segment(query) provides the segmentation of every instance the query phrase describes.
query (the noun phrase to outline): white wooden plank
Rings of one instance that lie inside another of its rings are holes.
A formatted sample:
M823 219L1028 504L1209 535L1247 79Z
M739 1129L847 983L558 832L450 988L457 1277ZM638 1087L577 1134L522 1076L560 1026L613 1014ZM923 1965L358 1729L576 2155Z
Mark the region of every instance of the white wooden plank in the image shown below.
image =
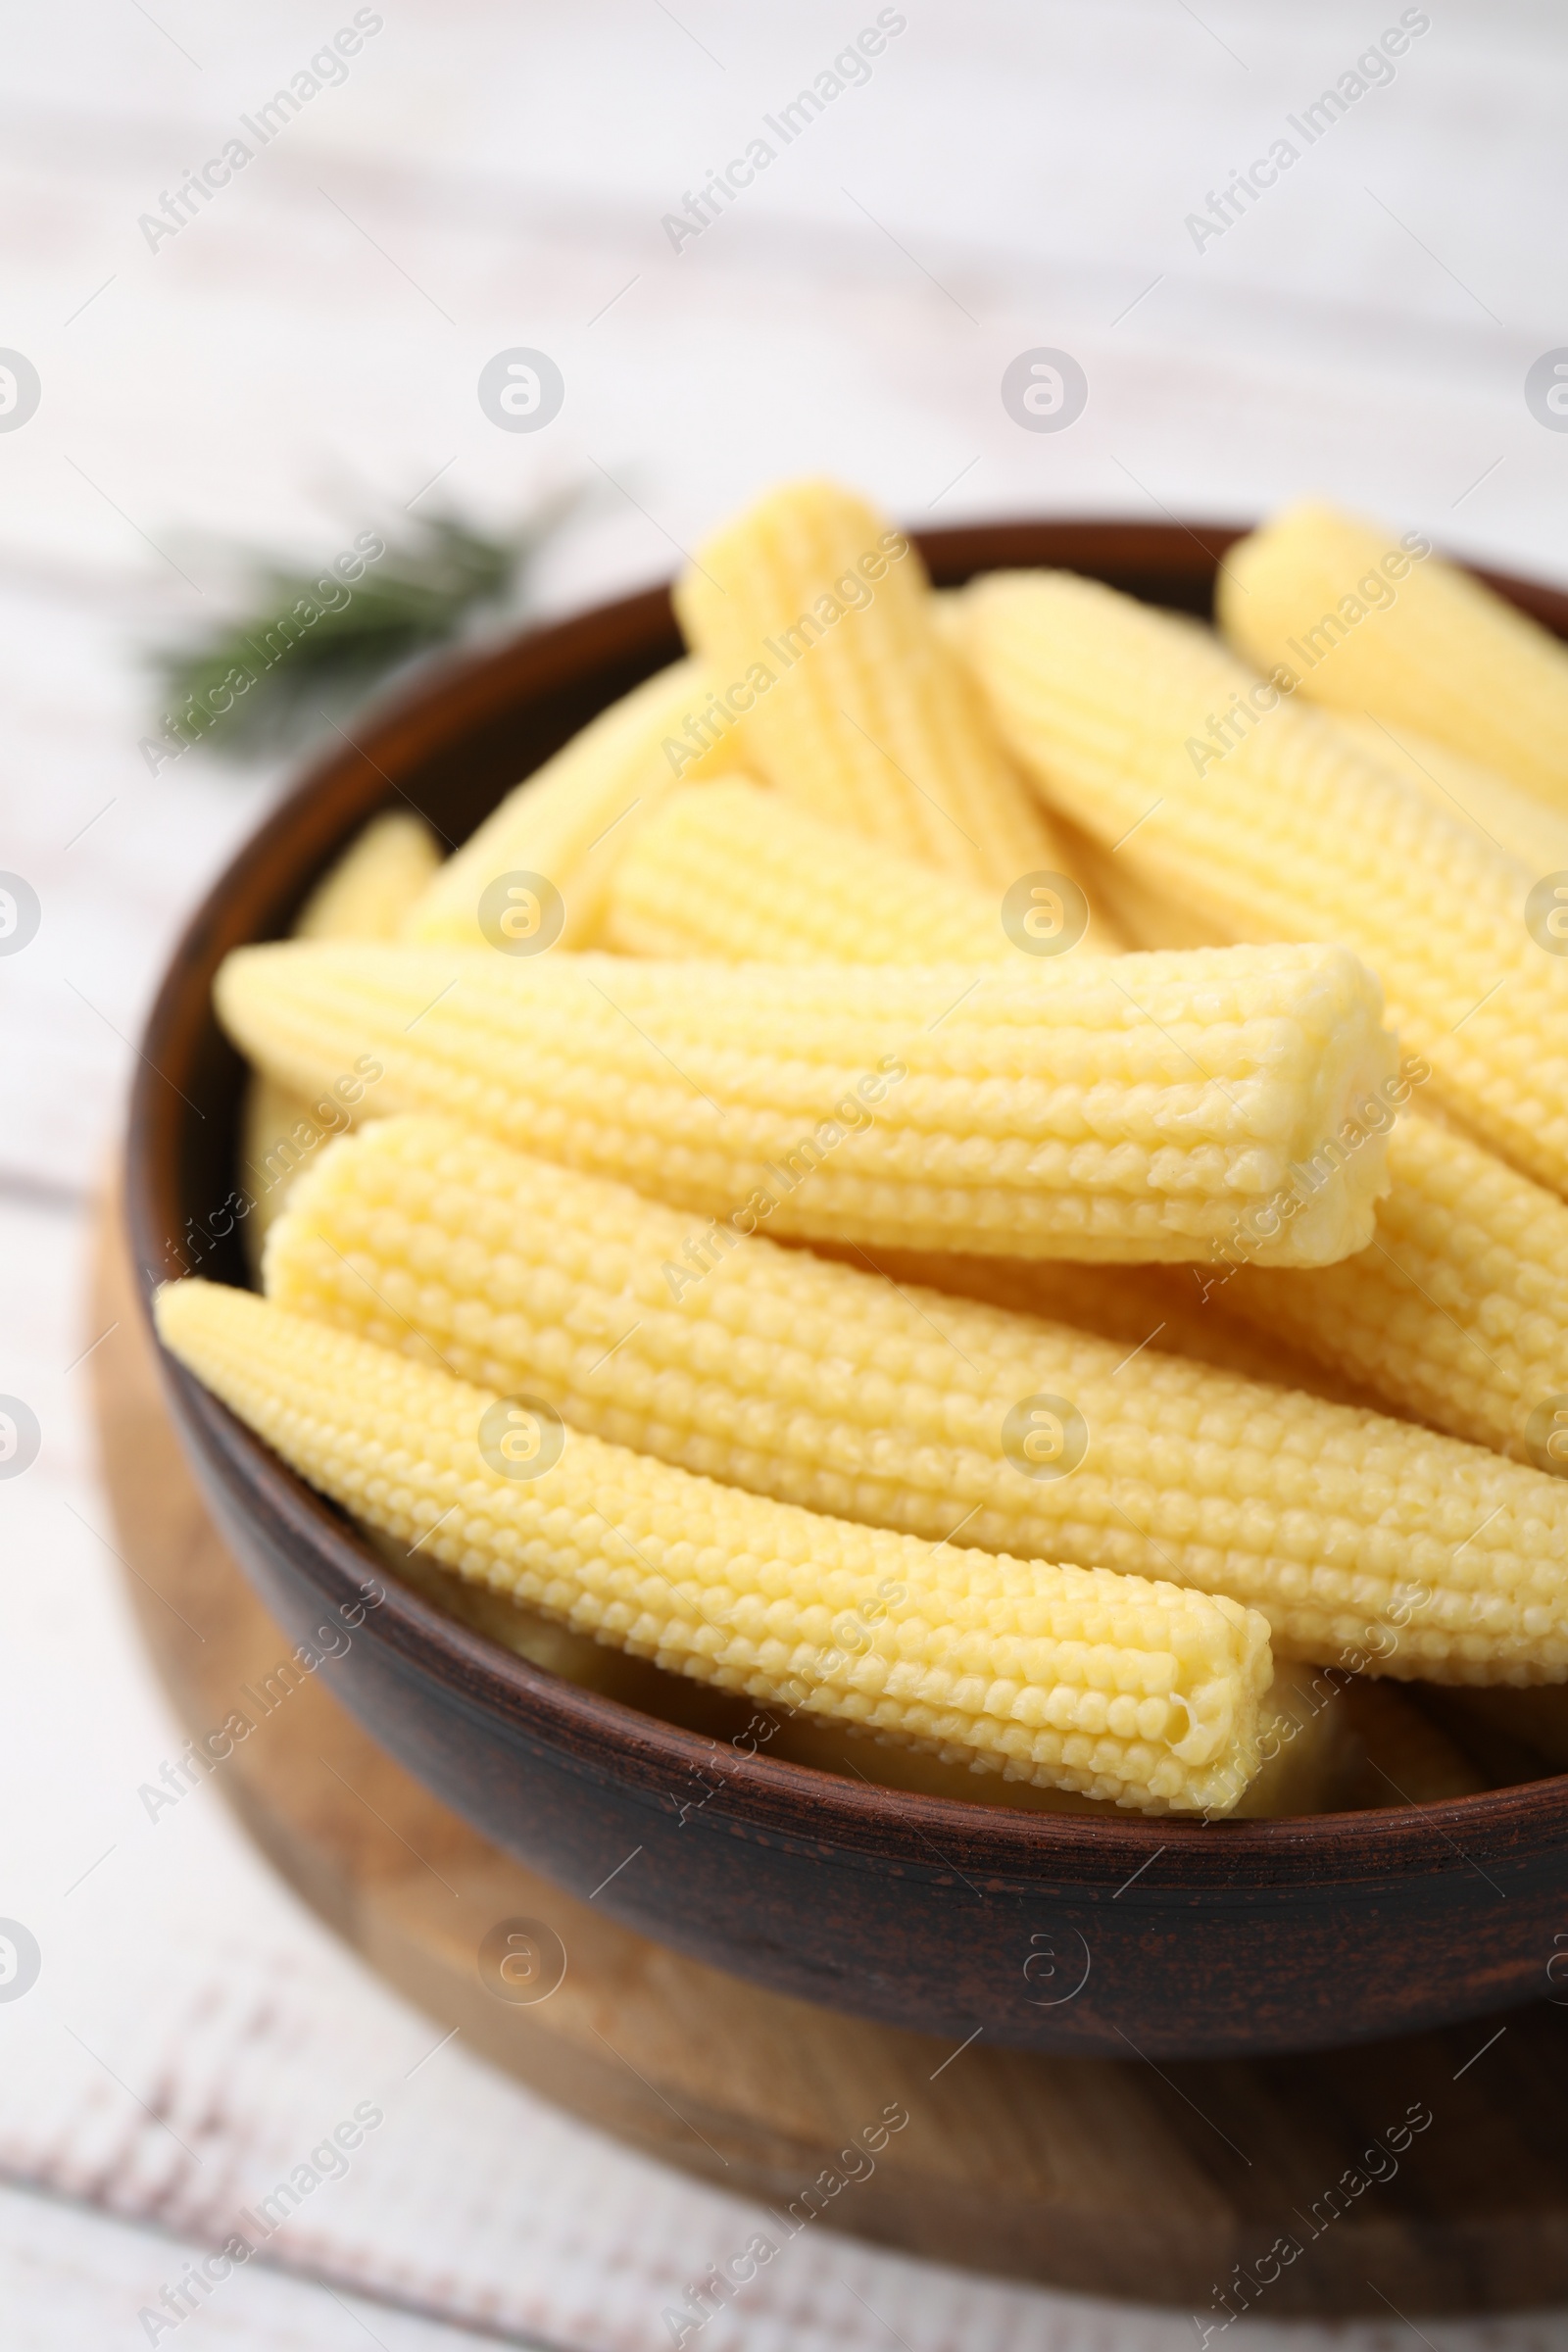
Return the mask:
M81 2352L88 2345L169 2343L178 2330L159 2325L170 2314L163 2295L179 2285L208 2254L201 2245L16 2188L0 2186L0 2306L5 2312L8 2352ZM200 2327L187 2338L217 2352L344 2352L345 2347L380 2346L382 2352L474 2352L475 2334L359 2294L334 2291L306 2278L259 2266L232 2272L202 2297L199 2279L183 2296Z
M135 2303L357 2097L385 2095L387 2126L280 2250L332 2287L249 2270L201 2318L215 2343L446 2345L453 2331L352 2297L355 2285L574 2346L663 2344L662 2303L744 2230L743 2209L603 2142L451 2050L404 2082L429 2032L308 1919L241 1841L212 1789L150 1824L134 1793L178 1739L134 1642L90 1469L78 1219L23 1206L15 1182L66 1201L96 1186L117 1132L137 1024L176 923L277 787L191 756L154 776L137 750L151 703L139 649L222 604L215 536L328 549L431 478L477 512L514 513L547 483L610 472L602 506L545 566L541 602L553 609L667 572L696 535L765 476L821 466L865 482L911 520L1015 511L1246 514L1307 485L1424 522L1455 545L1564 576L1554 493L1564 448L1524 411L1523 368L1555 339L1568 64L1550 6L1447 0L1388 89L1373 91L1254 213L1198 253L1184 216L1381 29L1350 0L1266 16L1234 0L930 6L733 209L676 254L661 218L873 17L809 0L781 18L696 0L400 12L213 209L150 253L136 217L322 44L318 7L88 0L69 17L25 11L10 28L0 216L13 223L0 340L35 357L48 397L27 428L0 440L0 865L33 881L46 920L28 951L0 960L0 1389L34 1402L44 1446L26 1477L0 1484L0 1639L24 1662L0 1716L0 1785L28 1793L8 1807L0 1909L34 1926L47 1965L26 2000L0 2007L0 2167L126 2220L0 2192L0 2295L19 2346L138 2340ZM1008 2289L825 2239L804 2244L703 2338L703 2352L887 2344L1153 2352L1189 2342L1189 2321ZM1091 372L1091 408L1061 441L1019 434L996 395L1005 360L1038 341L1066 342ZM473 398L482 360L519 340L558 354L570 397L539 443L495 432ZM1544 2352L1560 2323L1424 2329L1445 2352ZM1377 2330L1234 2328L1238 2352L1382 2342Z

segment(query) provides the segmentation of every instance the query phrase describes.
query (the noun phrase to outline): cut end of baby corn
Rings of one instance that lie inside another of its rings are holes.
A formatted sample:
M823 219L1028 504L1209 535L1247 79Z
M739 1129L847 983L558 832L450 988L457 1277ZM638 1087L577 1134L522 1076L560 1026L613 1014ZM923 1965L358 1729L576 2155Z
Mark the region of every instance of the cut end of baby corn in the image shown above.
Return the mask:
M612 872L602 943L615 953L669 957L710 956L730 960L932 963L1003 961L1017 954L1104 950L1103 930L1080 890L1064 875L1031 877L1031 889L990 892L957 874L939 876L930 866L824 820L784 794L736 776L679 792L640 827Z
M1518 862L1348 741L1331 716L1250 672L1197 624L1156 612L1095 582L1049 573L990 576L971 591L970 645L1001 728L1042 791L1156 889L1236 936L1338 940L1378 971L1401 1044L1428 1064L1433 1100L1482 1141L1541 1181L1568 1191L1568 965L1547 934L1555 909L1532 909L1530 877Z
M1070 1791L994 1776L972 1766L961 1751L940 1755L822 1718L796 1716L780 1722L758 1752L858 1780L962 1802L1004 1805L1016 1810L1114 1817L1117 1806ZM1262 1707L1259 1749L1263 1765L1233 1809L1210 1808L1208 1818L1259 1819L1297 1816L1333 1809L1353 1752L1344 1683L1304 1665L1280 1664Z
M1568 815L1568 651L1544 628L1466 571L1438 558L1418 530L1397 535L1322 503L1293 506L1232 549L1220 568L1216 609L1226 636L1262 671L1288 667L1305 696L1341 709L1371 713L1396 728L1418 728Z
M997 742L978 696L937 624L924 567L906 536L861 499L828 481L788 484L759 502L706 542L674 592L687 641L706 662L716 687L710 728L718 733L744 710L745 764L817 814L940 869L1001 892L1023 875L1062 865L1049 827Z
M716 987L713 965L572 955L512 959L483 951L288 944L239 950L221 967L215 996L234 1042L283 1083L317 1088L363 1057L375 1071L373 1110L442 1112L516 1145L749 1229L915 1249L1124 1262L1237 1258L1277 1265L1329 1263L1368 1244L1387 1147L1365 1111L1395 1070L1376 981L1343 950L1289 946L1118 958L1064 956L993 965L736 964Z
M732 746L701 749L681 766L673 764L667 748L702 703L706 692L700 663L688 659L659 673L591 721L533 775L517 786L438 871L407 915L402 936L416 943L487 944L508 954L528 954L557 945L573 948L595 942L609 877L637 825L653 814L683 773L692 782L737 764Z
M1157 1352L1158 1317L1117 1341L882 1276L866 1254L850 1264L750 1239L433 1119L375 1122L323 1156L272 1235L265 1266L268 1291L282 1307L497 1392L537 1395L574 1427L737 1487L836 1516L1020 1557L1067 1560L1218 1592L1268 1616L1279 1650L1357 1672L1481 1681L1568 1675L1568 1484L1430 1432ZM1047 1293L1057 1269L1034 1269Z
M155 1309L164 1345L313 1486L368 1525L560 1622L701 1682L940 1747L963 1747L1004 1769L1144 1811L1199 1813L1238 1803L1256 1769L1260 1706L1273 1673L1265 1620L1235 1603L1103 1571L1059 1568L925 1544L750 1495L554 1424L546 1413L285 1312L250 1294L190 1280L162 1289Z

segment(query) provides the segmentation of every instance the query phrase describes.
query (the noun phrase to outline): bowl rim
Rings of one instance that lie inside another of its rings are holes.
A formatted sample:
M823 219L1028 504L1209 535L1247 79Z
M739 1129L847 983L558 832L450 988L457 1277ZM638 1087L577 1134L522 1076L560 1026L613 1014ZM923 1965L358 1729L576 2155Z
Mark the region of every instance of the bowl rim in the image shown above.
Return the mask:
M679 1791L729 1750L720 1790L703 1806L742 1835L919 1879L963 1877L1124 1890L1131 1906L1184 1892L1331 1901L1344 1886L1468 1872L1535 1850L1549 1833L1568 1831L1568 1774L1428 1803L1210 1824L1174 1814L1058 1815L896 1788L736 1748L539 1668L450 1617L397 1578L353 1526L158 1345L150 1322L153 1292L179 1262L179 1136L187 1110L205 1116L165 1071L210 1024L210 974L227 946L260 935L261 908L278 895L261 879L286 860L304 888L358 825L401 791L380 759L404 765L478 715L503 711L534 687L587 680L632 638L655 658L677 645L668 587L656 585L419 670L362 716L353 737L314 758L209 887L175 942L139 1039L125 1148L124 1214L137 1291L181 1437L233 1509L257 1518L331 1608L359 1604L368 1573L383 1596L374 1606L374 1630L406 1673L424 1675L513 1737L550 1746L575 1771L678 1805ZM1048 516L908 533L940 585L985 570L1045 564L1103 576L1108 556L1128 574L1147 568L1200 584L1248 526ZM1506 599L1568 637L1568 591L1470 565ZM1158 1889L1131 1882L1159 1853Z

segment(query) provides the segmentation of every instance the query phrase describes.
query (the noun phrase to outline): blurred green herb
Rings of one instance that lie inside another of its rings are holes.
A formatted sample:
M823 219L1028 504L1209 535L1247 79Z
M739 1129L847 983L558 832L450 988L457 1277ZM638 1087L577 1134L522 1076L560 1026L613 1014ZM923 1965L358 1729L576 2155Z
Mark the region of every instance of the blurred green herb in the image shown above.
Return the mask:
M143 756L154 772L199 741L223 757L242 761L295 748L329 718L347 710L389 671L412 657L454 641L481 612L518 602L533 562L582 499L574 489L544 504L512 535L496 536L450 512L419 518L399 532L367 530L318 571L297 573L264 563L252 565L241 614L186 646L163 649L151 658L163 694L162 738L143 741Z

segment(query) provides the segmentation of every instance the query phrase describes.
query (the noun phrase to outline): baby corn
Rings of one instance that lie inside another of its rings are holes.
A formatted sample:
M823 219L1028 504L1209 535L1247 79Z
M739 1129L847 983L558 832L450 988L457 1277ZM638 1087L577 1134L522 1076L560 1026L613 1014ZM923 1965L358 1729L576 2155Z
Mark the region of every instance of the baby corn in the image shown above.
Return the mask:
M423 821L411 812L392 811L373 818L333 864L306 901L293 928L295 938L395 940L408 911L441 864L435 839ZM338 1094L318 1103L264 1075L253 1075L247 1084L241 1114L241 1166L253 1206L243 1228L247 1255L255 1271L268 1229L282 1208L295 1173L324 1137L353 1122Z
M1261 1710L1258 1751L1263 1763L1236 1805L1212 1805L1209 1818L1275 1818L1337 1809L1340 1785L1354 1762L1345 1683L1326 1678L1307 1665L1280 1663ZM1114 1814L1111 1803L1037 1784L1001 1781L964 1761L946 1761L905 1742L851 1728L829 1718L798 1714L781 1723L758 1752L846 1777L960 1801L1001 1804L1019 1810L1085 1815ZM1397 1698L1392 1686L1382 1685L1379 1691Z
M1435 557L1419 532L1399 539L1328 506L1309 503L1291 508L1231 550L1220 569L1216 604L1224 633L1258 669L1288 667L1310 698L1423 731L1568 814L1568 652L1541 626L1465 571Z
M1004 928L1004 898L958 876L939 876L928 866L826 822L781 793L733 777L678 793L640 828L612 872L602 943L613 952L669 957L710 956L736 960L933 963L1006 960L1019 945ZM1059 891L1044 911L1059 939L1071 917Z
M984 1758L959 1746L936 1750L815 1712L757 1711L750 1700L659 1668L553 1621L500 1590L470 1583L368 1527L364 1531L397 1576L448 1614L535 1664L644 1712L758 1754L881 1785L969 1802L1021 1810L1115 1815L1116 1800L1085 1796L1067 1788L1000 1775ZM1232 1808L1223 1788L1205 1808L1208 1818L1255 1819L1335 1809L1348 1757L1346 1678L1303 1663L1276 1660L1274 1678L1260 1707L1256 1778L1239 1758L1234 1770L1243 1792ZM1561 1688L1544 1686L1530 1695L1565 1696ZM1376 1687L1395 1697L1395 1685Z
M1535 877L1568 871L1568 818L1488 770L1408 728L1396 734L1377 720L1347 711L1334 712L1334 726L1370 760L1417 788L1440 812L1466 825L1486 850L1511 856ZM1102 848L1074 841L1069 858L1070 870L1096 907L1096 940L1103 953L1107 927L1113 940L1140 950L1184 950L1202 945L1233 944L1237 926L1200 913L1128 870L1124 860Z
M1390 1192L1379 1204L1374 1246L1340 1264L1286 1279L1244 1266L1222 1276L1214 1295L1233 1312L1309 1354L1397 1408L1446 1431L1563 1475L1568 1474L1568 1205L1481 1148L1424 1117L1401 1118L1389 1140Z
M718 690L688 749L726 739L741 713L739 760L817 813L866 838L999 892L1033 870L1060 870L1061 858L1045 820L997 743L978 698L938 627L924 568L906 538L861 500L826 481L806 481L777 490L710 539L676 588L674 601L689 643L704 659Z
M434 1121L398 1119L371 1127L325 1157L272 1235L265 1269L269 1292L284 1307L416 1356L488 1389L539 1396L574 1427L753 1492L851 1519L1016 1556L1071 1560L1221 1593L1267 1616L1281 1654L1433 1680L1532 1681L1568 1676L1568 1485L1432 1433L970 1301L940 1297L758 1240L722 1242L676 1212Z
M1434 1098L1517 1166L1558 1190L1568 1189L1568 969L1547 934L1560 909L1527 923L1530 875L1348 743L1329 719L1255 680L1199 628L1067 574L992 576L973 591L969 643L1001 726L1044 792L1178 902L1247 937L1333 938L1365 957L1382 979L1402 1044L1431 1064Z
M1339 1373L1320 1356L1291 1345L1263 1317L1255 1330L1234 1305L1229 1313L1221 1302L1235 1298L1232 1271L1189 1265L1094 1265L1059 1259L1035 1261L897 1250L852 1249L834 1254L903 1285L916 1285L1059 1323L1120 1343L1123 1355L1147 1347L1258 1381L1363 1407L1376 1402L1372 1392ZM1362 1264L1367 1252L1346 1263Z
M164 1344L311 1484L371 1526L598 1639L695 1679L979 1758L995 1769L1157 1813L1234 1804L1256 1770L1259 1707L1273 1671L1263 1619L1230 1602L1112 1574L998 1558L848 1524L747 1494L576 1433L541 1473L483 1435L518 1409L502 1398L339 1332L330 1334L249 1295L191 1280L161 1291L156 1317Z
M879 1253L879 1262L902 1278L1057 1317L1134 1345L1159 1328L1151 1345L1356 1403L1381 1403L1451 1434L1563 1475L1568 1472L1568 1204L1494 1155L1431 1118L1401 1117L1389 1135L1389 1191L1378 1203L1372 1246L1336 1266L1298 1271L1287 1279L1243 1264L1217 1271L1052 1265ZM1147 924L1158 937L1169 902L1150 892ZM1553 812L1513 794L1543 829L1564 824Z
M1288 946L1124 959L1065 956L995 966L734 965L716 985L714 966L588 956L511 958L491 952L290 944L245 949L227 958L217 983L218 1010L234 1041L274 1077L307 1088L368 1054L379 1065L378 1108L447 1112L485 1132L706 1214L829 1240L1014 1256L1137 1261L1243 1254L1280 1265L1329 1262L1366 1245L1384 1177L1385 1145L1365 1122L1394 1069L1376 982L1343 950Z
M1150 952L1187 952L1199 947L1236 944L1234 930L1207 909L1200 910L1174 901L1166 891L1152 886L1143 874L1128 867L1125 858L1097 844L1075 845L1072 869L1097 910L1102 909L1116 937L1132 949Z
M394 940L409 912L441 866L441 857L434 836L424 822L411 811L392 810L371 819L309 896L293 926L293 936L314 939Z
M534 774L514 789L456 854L446 860L407 916L403 936L412 941L474 946L528 936L518 925L547 926L549 942L572 948L594 940L609 876L637 823L647 820L677 780L662 745L704 694L700 664L688 659L659 673L591 721ZM515 902L506 904L505 881L510 876L536 876L549 886L546 894L519 884ZM716 762L694 758L683 770L692 779L734 763L727 755ZM487 890L502 898L499 906L484 904Z
M1336 710L1334 722L1366 754L1420 788L1438 808L1468 823L1484 843L1516 858L1535 877L1568 870L1568 813L1548 806L1503 777L1409 727L1395 728L1363 713Z

